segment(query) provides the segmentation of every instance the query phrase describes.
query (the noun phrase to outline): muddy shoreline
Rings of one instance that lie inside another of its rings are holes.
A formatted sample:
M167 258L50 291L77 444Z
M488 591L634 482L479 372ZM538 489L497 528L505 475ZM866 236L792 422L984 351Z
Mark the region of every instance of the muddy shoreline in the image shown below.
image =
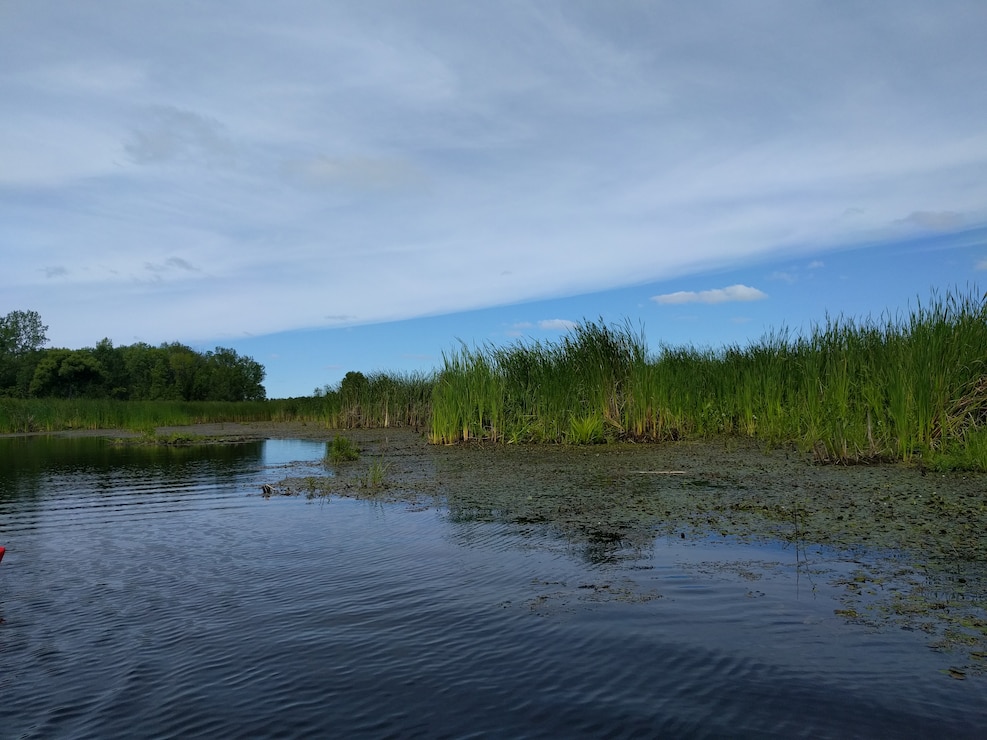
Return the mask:
M193 438L206 438L199 440L204 443L235 443L275 438L280 439L319 439L333 437L333 432L322 425L308 422L222 422L176 426L164 426L155 428L158 436L183 435ZM99 437L115 439L140 439L142 433L132 430L119 428L117 429L76 429L45 432L16 433L0 434L0 438L31 437L40 437L45 436L58 438Z

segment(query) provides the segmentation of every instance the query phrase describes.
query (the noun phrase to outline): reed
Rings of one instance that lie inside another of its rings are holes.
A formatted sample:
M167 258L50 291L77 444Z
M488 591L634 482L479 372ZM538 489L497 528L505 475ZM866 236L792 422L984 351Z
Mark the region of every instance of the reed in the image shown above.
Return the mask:
M431 412L433 377L421 373L393 374L378 372L367 375L357 372L349 372L336 387L327 387L317 391L314 399L320 406L320 416L328 427L338 429L408 427L418 429L428 426Z
M785 327L746 347L732 346L719 350L662 346L651 354L643 334L627 324L583 323L557 343L518 343L505 347L465 347L445 356L433 388L430 440L446 444L469 440L582 443L613 439L658 441L726 434L758 438L770 444L793 445L826 462L897 460L987 470L987 303L970 290L936 295L904 316L886 315L877 320L829 317L797 336Z
M162 426L177 426L204 423L268 421L317 421L323 418L323 407L312 399L288 399L268 401L219 402L149 401L127 401L108 399L0 398L0 433L54 432L63 430L128 429L140 432Z

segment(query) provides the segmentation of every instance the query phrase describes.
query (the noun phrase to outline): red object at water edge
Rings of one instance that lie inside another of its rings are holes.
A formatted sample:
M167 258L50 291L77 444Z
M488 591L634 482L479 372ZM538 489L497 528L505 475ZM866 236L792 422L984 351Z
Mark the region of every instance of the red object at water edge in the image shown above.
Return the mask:
M4 547L0 547L0 561L2 561L4 553L5 553L5 549Z

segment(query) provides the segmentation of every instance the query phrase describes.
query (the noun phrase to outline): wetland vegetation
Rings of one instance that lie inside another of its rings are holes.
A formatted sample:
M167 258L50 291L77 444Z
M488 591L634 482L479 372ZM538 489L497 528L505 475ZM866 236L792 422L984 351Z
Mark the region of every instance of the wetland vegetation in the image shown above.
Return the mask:
M830 318L798 336L783 328L746 347L731 346L721 350L662 347L652 354L643 335L627 325L584 322L559 342L463 348L446 356L433 390L430 435L433 442L448 443L471 440L592 443L610 440L662 441L732 435L772 445L793 446L825 463L897 460L938 467L987 470L987 302L974 296L951 293L919 305L907 316L885 316L881 320Z
M860 319L830 316L801 334L783 327L744 347L709 348L660 346L652 351L642 331L625 324L586 321L556 342L520 342L505 346L462 346L445 354L441 366L431 374L348 373L337 386L319 389L309 398L229 402L171 398L121 401L110 398L0 398L0 433L108 428L141 429L158 426L216 422L308 421L333 429L408 427L424 431L436 445L465 442L593 444L618 441L659 442L727 436L800 451L823 463L902 461L929 469L987 470L987 302L973 291L953 291L919 304L907 314Z

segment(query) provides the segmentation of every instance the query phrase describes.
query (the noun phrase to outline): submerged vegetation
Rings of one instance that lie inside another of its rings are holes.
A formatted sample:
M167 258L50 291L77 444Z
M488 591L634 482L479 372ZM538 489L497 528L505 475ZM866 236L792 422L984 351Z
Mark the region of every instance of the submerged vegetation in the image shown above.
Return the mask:
M780 329L749 345L716 349L662 346L652 352L642 333L629 324L582 323L556 343L520 342L507 346L461 347L444 355L441 368L431 374L347 373L338 386L318 389L312 397L266 401L218 402L166 400L116 401L110 398L0 398L0 433L105 428L143 429L208 422L307 421L335 429L406 427L425 431L433 444L468 442L593 444L619 440L657 442L725 435L753 439L770 446L795 447L822 462L904 461L941 469L987 470L987 303L971 291L938 295L906 314L872 319L828 318L802 334Z

